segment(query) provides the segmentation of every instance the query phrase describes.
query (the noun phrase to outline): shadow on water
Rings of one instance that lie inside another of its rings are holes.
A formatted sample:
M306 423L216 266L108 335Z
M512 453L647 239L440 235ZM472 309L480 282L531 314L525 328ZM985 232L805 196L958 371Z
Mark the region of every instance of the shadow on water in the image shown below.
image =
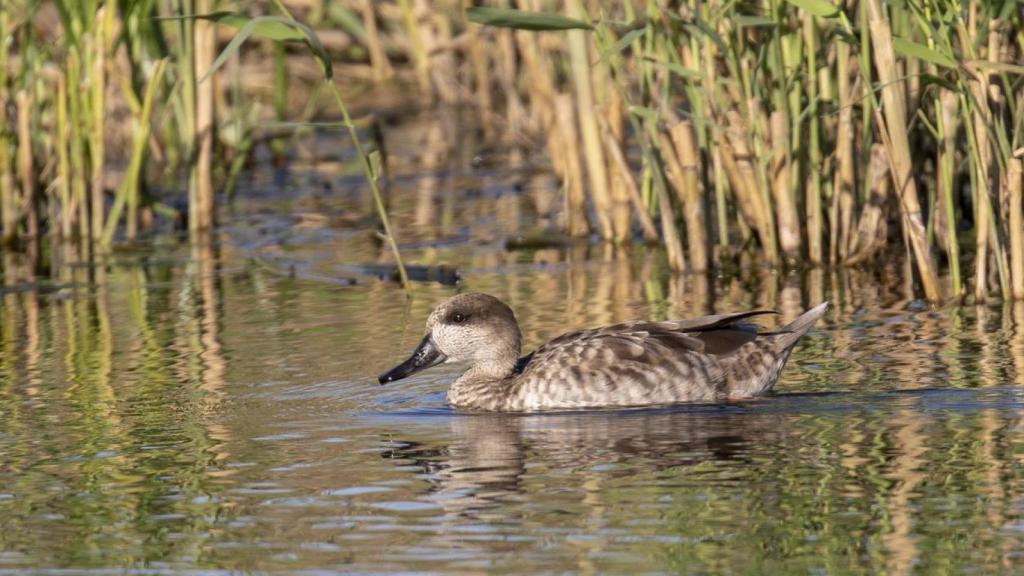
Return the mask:
M408 300L395 285L364 273L391 265L372 228L345 215L366 213L366 195L325 157L317 170L295 172L280 180L256 170L221 237L193 248L165 244L151 252L123 253L86 267L78 253L58 248L42 266L3 254L4 289L0 291L0 571L77 571L487 572L874 573L1014 572L1024 552L1021 417L1024 407L1024 305L928 308L914 298L907 263L898 257L866 270L815 269L782 274L741 259L736 270L716 276L671 274L658 251L569 243L506 251L508 237L558 220L560 198L552 177L531 167L527 153L481 164L437 150L449 129L431 124L389 149L397 164L390 200L407 258L427 270L456 265L462 284L418 283ZM444 407L444 391L457 372L445 365L382 388L374 376L406 355L422 336L423 322L437 301L460 290L487 291L511 303L529 348L569 330L635 318L679 318L730 310L774 307L781 315L764 319L770 327L827 298L834 307L794 352L773 397L735 404L529 415L461 414Z

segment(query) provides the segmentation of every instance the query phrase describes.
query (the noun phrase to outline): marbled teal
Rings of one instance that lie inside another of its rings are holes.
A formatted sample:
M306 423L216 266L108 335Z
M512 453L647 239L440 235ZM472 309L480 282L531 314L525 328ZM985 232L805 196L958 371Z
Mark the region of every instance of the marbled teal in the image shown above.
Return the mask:
M770 392L797 341L806 334L827 309L827 302L812 308L779 330L763 331L748 319L772 312L761 310L708 316L686 320L664 321L633 321L563 334L524 357L520 357L522 337L514 312L499 299L482 293L465 293L450 298L437 307L427 319L425 336L409 359L378 378L382 385L444 362L464 362L468 369L449 387L448 402L456 408L492 411L517 411L636 406L690 402L715 402L753 398Z

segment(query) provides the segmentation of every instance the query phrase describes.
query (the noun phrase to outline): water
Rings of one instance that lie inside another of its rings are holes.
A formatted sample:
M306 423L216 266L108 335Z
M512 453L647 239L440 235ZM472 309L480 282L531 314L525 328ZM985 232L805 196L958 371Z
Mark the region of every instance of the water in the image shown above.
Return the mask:
M458 265L462 286L419 283L409 303L395 285L363 274L387 259L365 223L335 222L366 201L353 181L321 170L316 177L300 171L277 181L258 172L218 246L195 249L165 243L152 252L118 254L100 267L66 266L41 285L13 278L18 264L8 255L0 313L0 573L225 572L243 571L401 573L1013 573L1024 565L1024 517L1021 416L1024 405L1024 307L928 308L912 298L904 262L894 258L880 270L778 274L752 265L741 274L705 279L669 274L659 253L637 247L617 255L599 245L506 252L504 237L558 213L552 181L526 169L463 165L399 179L393 200L407 255L414 263ZM773 397L735 404L530 415L463 414L444 406L444 389L457 373L446 365L381 388L374 377L412 351L433 304L458 290L486 290L510 302L521 320L527 346L535 346L568 329L639 317L668 318L757 307L779 308L782 323L810 305L829 298L835 306L795 351Z

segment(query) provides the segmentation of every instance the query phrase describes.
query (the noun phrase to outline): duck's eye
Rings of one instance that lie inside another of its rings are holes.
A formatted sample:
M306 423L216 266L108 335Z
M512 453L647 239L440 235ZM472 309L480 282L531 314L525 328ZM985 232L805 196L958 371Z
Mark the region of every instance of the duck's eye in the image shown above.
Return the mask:
M455 313L452 317L452 321L455 323L462 323L466 320L466 316L464 314L460 313Z

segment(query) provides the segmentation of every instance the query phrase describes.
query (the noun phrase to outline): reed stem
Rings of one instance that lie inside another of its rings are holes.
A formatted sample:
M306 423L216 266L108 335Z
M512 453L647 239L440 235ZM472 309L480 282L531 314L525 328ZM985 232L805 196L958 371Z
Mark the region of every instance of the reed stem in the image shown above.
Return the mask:
M937 164L938 172L939 201L943 204L939 210L944 216L945 241L951 276L951 292L954 297L960 298L964 292L960 269L959 241L956 230L955 204L954 200L955 188L956 138L958 130L957 113L958 97L951 91L944 89L936 99L936 122L940 140Z
M654 242L658 240L659 235L642 200L641 194L633 177L631 171L619 144L612 133L608 125L607 120L598 115L598 121L607 151L612 160L614 166L617 170L617 175L622 183L638 217L645 241Z
M866 0L870 28L874 49L874 58L880 81L885 118L884 125L880 119L878 127L883 136L892 166L895 191L900 201L902 221L914 255L923 289L928 300L938 302L941 298L938 276L926 239L925 227L922 219L910 151L905 108L906 99L895 66L896 58L893 50L891 29L882 9L881 0Z
M833 253L834 262L844 261L849 255L852 238L856 195L855 190L854 145L854 136L852 94L852 88L850 84L850 46L846 43L840 42L838 48L837 65L839 110L836 141L835 145L838 168L835 173L833 191L838 203L838 237L835 241L837 248Z
M1024 299L1024 196L1024 171L1021 159L1012 158L1007 161L1007 188L1009 219L1009 247L1011 267L1012 289L1012 297L1016 300Z
M16 203L13 176L10 169L10 163L14 145L8 132L8 122L0 122L0 236L3 244L10 244L14 239L17 232ZM9 15L7 2L2 2L0 6L0 111L7 110L8 93L7 82L7 70L9 59L9 52L5 34L9 24Z
M213 228L215 214L214 195L212 177L214 117L214 93L217 75L208 73L214 61L216 48L215 24L204 19L197 19L194 24L194 50L195 64L194 69L196 78L206 78L205 82L196 84L195 138L197 155L194 167L194 177L196 208L194 212L195 220L190 222L190 230L193 234L207 232ZM195 6L198 14L208 14L213 12L213 0L195 0Z
M555 117L557 121L557 132L558 138L554 141L558 144L557 157L562 159L561 169L565 196L567 232L571 236L584 236L590 232L585 202L585 192L583 186L583 170L580 160L579 140L576 125L576 113L572 96L561 94L555 98Z
M409 0L398 0L403 22L409 42L412 60L415 64L416 76L421 93L428 95L432 94L429 72L429 60L413 8Z
M137 234L139 197L140 193L140 178L149 136L156 91L162 83L166 60L159 60L156 65L147 86L141 109L137 118L133 137L131 157L117 196L108 216L102 239L103 248L109 248L123 208L127 205L126 224L126 235L129 240L134 240Z
M681 172L681 188L676 188L684 211L691 267L695 271L706 271L709 266L709 240L707 232L706 213L704 205L704 197L701 191L699 176L700 155L694 125L689 121L681 121L670 129L670 134L674 147L668 147L665 151L675 150Z
M34 100L27 90L19 90L16 95L16 103L18 150L18 170L21 187L20 204L17 208L20 217L25 218L26 238L31 242L37 242L39 238L39 222L37 208L35 177L33 162L31 123L31 114Z
M818 106L819 97L816 49L817 51L815 18L807 14L804 19L804 39L807 62L806 63L808 138L808 162L806 200L808 252L808 259L813 264L820 264L823 260L823 236L821 176L820 172L822 164L820 144Z
M68 126L68 112L66 79L63 74L58 76L57 83L58 87L57 98L57 122L55 144L57 148L58 163L57 170L57 196L59 200L59 229L61 238L67 240L71 238L72 234L73 216L71 196L71 172L69 155L67 143L71 135Z
M611 219L611 205L605 161L596 117L597 113L591 83L590 64L584 31L578 30L571 30L567 32L572 77L576 93L584 155L598 226L598 232L603 239L610 240L614 238L614 230ZM576 18L587 17L579 0L567 0L568 16Z

